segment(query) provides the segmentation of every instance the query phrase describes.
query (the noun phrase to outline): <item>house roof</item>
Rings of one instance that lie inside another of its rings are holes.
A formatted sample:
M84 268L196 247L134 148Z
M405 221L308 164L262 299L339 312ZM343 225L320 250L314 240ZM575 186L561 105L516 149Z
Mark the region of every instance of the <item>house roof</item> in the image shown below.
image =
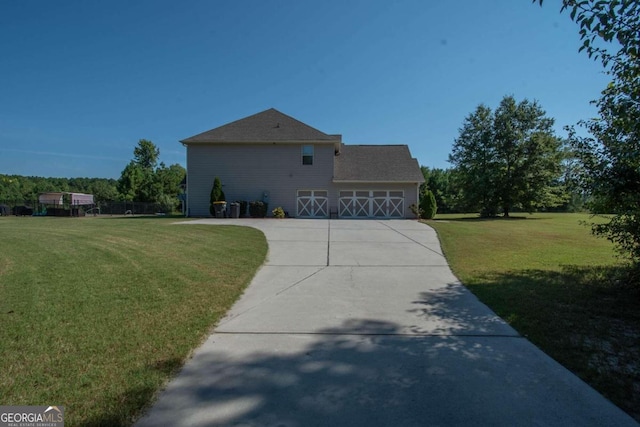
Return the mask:
M340 154L335 157L334 166L334 182L413 182L424 183L424 178L416 159L412 158L407 145L341 145Z
M264 111L179 141L184 144L217 143L292 142L337 143L341 142L341 135L328 135L293 118L273 108Z

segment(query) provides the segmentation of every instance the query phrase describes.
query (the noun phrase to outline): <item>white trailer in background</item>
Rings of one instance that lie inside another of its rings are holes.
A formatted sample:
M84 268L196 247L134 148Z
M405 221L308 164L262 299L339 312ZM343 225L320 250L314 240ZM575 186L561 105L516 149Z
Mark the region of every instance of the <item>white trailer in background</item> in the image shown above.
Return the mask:
M60 216L68 214L68 216L80 216L80 207L88 208L94 206L94 196L91 194L68 192L48 192L44 193L40 193L38 199L39 204L45 208L38 211L38 215L47 215ZM67 211L66 214L62 212Z

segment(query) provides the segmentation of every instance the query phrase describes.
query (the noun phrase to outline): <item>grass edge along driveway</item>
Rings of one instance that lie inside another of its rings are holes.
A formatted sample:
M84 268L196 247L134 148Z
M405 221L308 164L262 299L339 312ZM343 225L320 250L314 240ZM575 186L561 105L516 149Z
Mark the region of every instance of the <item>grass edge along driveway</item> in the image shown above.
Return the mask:
M227 226L176 225L172 218L44 218L0 217L0 376L0 405L64 405L66 425L115 426L130 425L151 402L155 394L176 372L240 295L263 263L267 252L266 238L254 228Z
M555 214L542 213L507 219L481 219L476 215L438 215L436 221L424 221L437 230L443 250L454 273L478 298L513 326L516 330L640 422L640 290L629 286L619 279L623 266L615 254L612 244L606 240L592 236L586 223L597 219L585 214Z

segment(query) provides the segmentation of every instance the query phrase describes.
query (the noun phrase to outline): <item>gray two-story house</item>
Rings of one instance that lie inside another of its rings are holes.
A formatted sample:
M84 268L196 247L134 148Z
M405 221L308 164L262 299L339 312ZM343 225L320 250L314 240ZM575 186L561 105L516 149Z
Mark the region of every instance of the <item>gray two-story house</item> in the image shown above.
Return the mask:
M410 205L418 203L419 186L424 180L419 166L406 145L347 145L342 143L341 135L326 134L274 109L270 109L179 141L187 148L187 215L192 216L209 216L210 193L215 176L220 178L227 201L245 200L250 201L258 200L268 202L269 212L276 207L282 207L291 217L306 218L414 218Z

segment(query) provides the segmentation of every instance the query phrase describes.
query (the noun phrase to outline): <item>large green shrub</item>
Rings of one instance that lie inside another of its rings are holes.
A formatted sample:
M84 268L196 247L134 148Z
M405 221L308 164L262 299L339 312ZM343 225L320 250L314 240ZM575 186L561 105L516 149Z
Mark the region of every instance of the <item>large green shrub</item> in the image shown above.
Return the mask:
M427 189L422 195L420 202L420 207L422 211L422 218L427 219L432 219L435 217L437 210L437 206L435 198L433 192Z
M159 203L160 211L168 214L172 214L176 211L178 202L177 198L167 194L163 194L159 196Z

